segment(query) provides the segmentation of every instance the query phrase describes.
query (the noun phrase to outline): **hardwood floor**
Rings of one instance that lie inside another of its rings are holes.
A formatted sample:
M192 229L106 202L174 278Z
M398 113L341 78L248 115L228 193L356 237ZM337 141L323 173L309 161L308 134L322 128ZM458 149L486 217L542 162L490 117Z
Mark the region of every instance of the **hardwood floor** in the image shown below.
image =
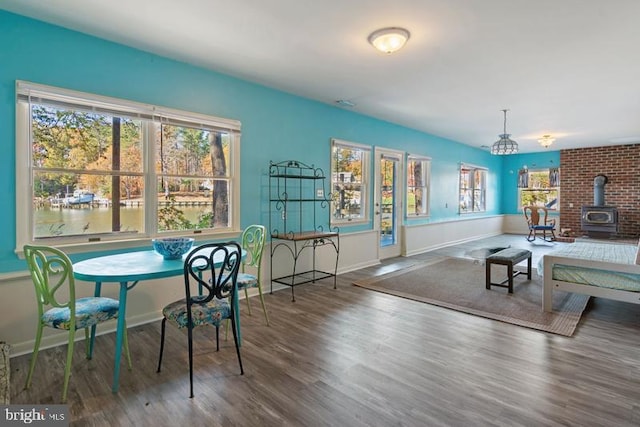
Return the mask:
M168 326L162 373L156 373L160 331L159 322L131 328L129 334L134 370L122 368L120 393L111 393L114 333L97 337L94 360L83 359L84 343L77 343L68 399L72 425L95 426L439 426L640 426L640 306L592 298L575 335L569 339L351 286L353 280L381 273L427 257L466 251L474 245L464 245L410 258L387 260L383 264L339 276L337 291L330 280L297 287L295 304L288 289L265 296L272 326L265 326L257 298L252 300L254 312L250 318L242 301L243 343L241 350L246 375L240 376L232 339L221 342L221 350L216 353L214 328L195 330L195 397L189 400L186 334ZM65 346L41 351L31 390L23 390L30 355L11 359L12 403L51 404L60 402Z

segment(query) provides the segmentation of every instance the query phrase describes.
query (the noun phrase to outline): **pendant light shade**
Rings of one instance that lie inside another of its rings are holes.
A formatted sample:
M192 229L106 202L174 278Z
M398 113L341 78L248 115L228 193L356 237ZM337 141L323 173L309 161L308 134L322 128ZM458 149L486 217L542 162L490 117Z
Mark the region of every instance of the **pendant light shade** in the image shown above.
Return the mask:
M506 114L508 109L502 110L504 114L504 123L503 134L499 135L500 139L493 144L491 148L491 154L496 155L505 155L514 154L518 152L518 143L510 138L511 135L506 133Z

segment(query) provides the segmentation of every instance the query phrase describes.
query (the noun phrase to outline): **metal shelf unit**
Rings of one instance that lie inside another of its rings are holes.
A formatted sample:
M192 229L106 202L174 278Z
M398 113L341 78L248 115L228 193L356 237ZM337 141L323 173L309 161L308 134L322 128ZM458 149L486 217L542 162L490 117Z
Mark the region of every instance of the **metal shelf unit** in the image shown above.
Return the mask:
M293 160L275 163L270 161L269 174L269 225L271 236L271 293L273 289L273 282L291 287L292 301L295 301L294 286L333 277L334 289L338 288L336 279L339 254L339 229L330 227L330 201L325 186L326 178L322 169ZM289 251L292 261L291 274L273 278L274 255L280 251ZM335 264L332 271L320 270L316 264L316 250L324 246L331 248L335 251ZM307 250L311 250L311 268L300 272L299 264L300 258Z

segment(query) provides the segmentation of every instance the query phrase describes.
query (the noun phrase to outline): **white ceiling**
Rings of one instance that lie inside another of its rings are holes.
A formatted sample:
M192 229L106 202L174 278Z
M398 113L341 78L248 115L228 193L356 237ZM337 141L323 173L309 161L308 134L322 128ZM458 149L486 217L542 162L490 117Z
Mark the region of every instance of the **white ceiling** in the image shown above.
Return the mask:
M507 130L520 145L520 152L543 151L536 140L546 133L558 138L551 149L640 143L640 0L323 0L57 0L2 0L0 8L154 53L330 104L343 98L356 104L351 110L474 146L487 146L496 141L503 128L503 109L508 109ZM366 40L372 30L396 25L408 29L412 35L404 49L390 56L377 52Z

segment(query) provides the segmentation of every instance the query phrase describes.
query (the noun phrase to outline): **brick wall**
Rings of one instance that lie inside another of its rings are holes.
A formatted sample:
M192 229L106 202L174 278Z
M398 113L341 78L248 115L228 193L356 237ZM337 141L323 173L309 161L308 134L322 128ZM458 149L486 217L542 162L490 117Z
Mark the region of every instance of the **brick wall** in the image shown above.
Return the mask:
M561 150L560 155L561 181L561 213L560 221L563 228L572 228L571 236L581 236L587 233L582 232L580 223L581 205L593 205L594 201L593 183L596 176L602 174L607 176L608 182L604 188L605 205L617 207L619 218L619 225L617 237L626 238L637 238L640 234L640 144L624 145L566 150Z

